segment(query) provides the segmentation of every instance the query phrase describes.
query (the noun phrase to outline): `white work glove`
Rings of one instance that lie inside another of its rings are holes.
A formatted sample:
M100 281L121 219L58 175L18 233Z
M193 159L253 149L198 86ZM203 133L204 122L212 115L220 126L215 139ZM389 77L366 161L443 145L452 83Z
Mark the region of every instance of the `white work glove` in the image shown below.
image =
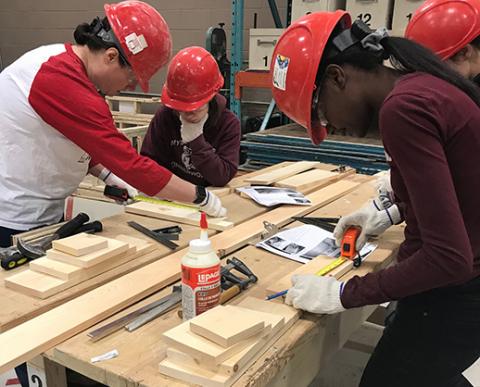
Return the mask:
M394 204L394 194L393 190L391 186L390 177L390 172L388 169L383 175L379 176L375 183L376 191L377 189L378 196L375 200L375 204L376 204L379 210L388 208Z
M293 285L287 293L285 303L299 309L318 314L332 314L344 311L345 309L342 304L340 298L343 288L343 283L330 276L302 275L293 275L291 279Z
M192 141L198 137L203 133L203 127L206 122L208 118L208 113L197 123L192 123L187 121L183 119L181 115L180 116L181 126L180 131L182 140L184 143L188 143Z
M369 236L376 236L380 235L384 232L391 226L398 223L402 220L401 215L398 208L395 204L386 209L378 210L378 205L375 200L372 200L358 210L346 216L340 218L334 230L333 235L336 240L336 244L340 247L344 232L351 226L359 226L361 231L356 243L356 250L359 251L365 244Z
M98 177L104 181L106 185L115 186L119 188L122 188L127 190L130 198L133 198L138 195L138 190L133 187L120 178L115 175L110 171L106 169L104 169L99 175Z
M225 217L227 214L227 210L223 207L220 199L216 195L212 193L207 190L205 199L199 204L200 210L204 212L208 215L214 217Z

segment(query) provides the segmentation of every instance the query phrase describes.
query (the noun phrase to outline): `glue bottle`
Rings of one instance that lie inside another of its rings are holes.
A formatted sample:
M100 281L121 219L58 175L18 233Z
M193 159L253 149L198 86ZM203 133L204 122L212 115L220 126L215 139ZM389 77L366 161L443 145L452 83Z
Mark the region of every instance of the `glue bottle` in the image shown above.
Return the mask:
M219 304L221 290L220 259L212 248L211 243L208 237L208 227L205 213L201 213L200 225L201 229L200 238L191 240L189 244L189 252L181 259L182 279L182 299L183 319L188 320L214 307Z

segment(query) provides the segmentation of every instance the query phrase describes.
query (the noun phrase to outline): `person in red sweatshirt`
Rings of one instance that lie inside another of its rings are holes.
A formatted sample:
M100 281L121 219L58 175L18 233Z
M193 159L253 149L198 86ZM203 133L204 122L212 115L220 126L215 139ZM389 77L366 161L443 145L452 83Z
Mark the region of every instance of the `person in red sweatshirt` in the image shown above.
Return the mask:
M314 143L320 143L327 135L326 127L345 128L360 136L365 135L373 120L377 120L391 170L391 183L397 200L403 204L403 213L406 223L405 240L399 248L396 265L343 282L331 277L308 275L292 277L292 287L287 294L286 303L313 313L337 313L349 308L398 300L397 311L393 320L386 328L362 376L360 387L417 387L470 386L461 373L480 357L480 208L477 201L480 188L480 169L476 167L480 160L480 91L476 85L460 75L429 50L408 39L388 36L386 29L372 30L359 19L352 24L350 15L344 11L314 13L298 19L282 34L274 50L272 64L272 91L278 107L291 118L305 127Z
M166 83L162 93L162 106L156 113L150 125L142 145L141 154L149 157L178 176L194 184L204 186L225 186L234 176L238 169L241 132L239 119L226 108L226 99L218 93L224 82L216 61L210 53L201 47L187 47L177 53L169 65Z

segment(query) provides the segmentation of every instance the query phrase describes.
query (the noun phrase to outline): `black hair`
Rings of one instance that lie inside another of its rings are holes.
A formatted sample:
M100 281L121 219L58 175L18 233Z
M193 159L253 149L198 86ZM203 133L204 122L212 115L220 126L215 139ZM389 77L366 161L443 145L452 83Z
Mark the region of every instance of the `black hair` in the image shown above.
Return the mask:
M480 36L476 37L476 38L472 40L470 44L471 44L477 48L480 49Z
M321 82L324 73L327 66L331 64L341 65L346 64L368 71L375 71L379 69L385 59L389 59L394 69L402 75L415 72L422 72L430 74L443 80L455 86L464 92L480 107L480 88L451 68L432 52L414 41L399 37L384 37L379 42L383 49L379 51L372 51L363 47L360 42L352 45L343 51L336 50L332 42L333 38L341 32L342 27L338 25L325 49L326 55L325 59L321 64L317 76L317 82ZM360 40L365 36L356 36ZM352 35L355 30L352 25ZM331 51L336 55L330 55Z
M74 38L76 43L80 45L86 45L91 51L96 52L110 48L116 48L119 52L119 62L122 67L128 66L128 63L119 47L113 42L109 42L99 36L98 31L103 30L109 32L111 28L107 18L105 17L101 19L97 17L90 24L86 23L83 23L77 26L74 32Z

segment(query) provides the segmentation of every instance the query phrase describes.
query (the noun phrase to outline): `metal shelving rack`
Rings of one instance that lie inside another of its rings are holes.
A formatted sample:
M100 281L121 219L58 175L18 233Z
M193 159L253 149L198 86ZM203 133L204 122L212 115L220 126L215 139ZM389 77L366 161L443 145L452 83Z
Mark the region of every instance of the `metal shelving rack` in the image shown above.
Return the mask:
M236 74L242 71L243 55L243 39L244 17L244 0L232 0L232 21L231 44L231 61L230 84L230 108L237 116L241 121L241 102L238 93L238 86L237 89L237 95L235 92ZM283 28L283 27L275 0L267 0L276 28ZM266 126L275 106L273 99L270 103L260 129L261 130L265 129ZM288 0L287 5L287 26L290 22L291 16L292 0Z

